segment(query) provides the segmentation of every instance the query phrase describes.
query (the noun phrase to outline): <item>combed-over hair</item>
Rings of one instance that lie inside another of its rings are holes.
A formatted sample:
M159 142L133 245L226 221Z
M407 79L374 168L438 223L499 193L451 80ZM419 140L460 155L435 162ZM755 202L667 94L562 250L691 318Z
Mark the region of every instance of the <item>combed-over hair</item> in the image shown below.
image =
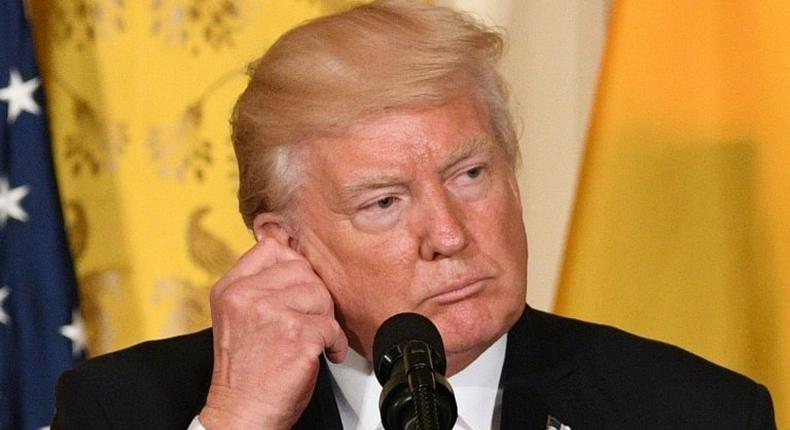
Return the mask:
M508 105L507 91L495 68L503 51L503 39L499 33L456 11L407 0L380 0L336 14L312 20L287 32L251 67L249 84L238 100L232 118L232 137L240 174L239 206L246 225L250 228L257 213L281 211L287 204L299 181L299 166L288 161L295 144L314 138L340 133L352 124L366 117L397 108L416 109L437 107L467 93L477 97L487 114L498 143L502 145L514 169L518 159L517 139Z

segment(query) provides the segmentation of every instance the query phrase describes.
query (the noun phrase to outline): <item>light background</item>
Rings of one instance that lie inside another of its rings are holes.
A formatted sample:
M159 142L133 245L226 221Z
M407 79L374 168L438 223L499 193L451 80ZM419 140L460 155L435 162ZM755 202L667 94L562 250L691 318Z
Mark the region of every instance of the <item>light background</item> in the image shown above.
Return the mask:
M522 129L521 146L523 164L519 176L529 243L528 301L531 306L545 310L552 310L577 186L579 170L597 82L611 4L610 0L439 0L434 3L468 11L490 23L504 28L509 40L509 49L503 65L503 74L511 87Z

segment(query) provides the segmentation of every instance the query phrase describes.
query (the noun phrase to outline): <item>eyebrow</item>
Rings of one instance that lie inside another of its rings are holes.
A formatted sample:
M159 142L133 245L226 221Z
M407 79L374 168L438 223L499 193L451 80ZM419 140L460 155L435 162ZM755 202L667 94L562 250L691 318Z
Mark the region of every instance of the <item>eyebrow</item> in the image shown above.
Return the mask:
M447 159L438 170L439 172L443 172L451 168L458 163L473 156L487 152L494 146L490 139L484 136L474 136L467 139L447 157Z
M399 185L405 183L404 178L394 175L382 175L378 176L367 178L353 184L343 187L340 194L345 197L350 197L365 191L375 189Z
M482 136L474 136L467 139L447 157L447 160L438 168L437 172L444 172L460 162L470 157L487 151L491 149L493 145L489 138ZM345 186L341 189L340 194L344 200L352 198L357 195L366 191L395 186L403 185L406 181L403 177L396 175L380 175L363 179L358 182Z

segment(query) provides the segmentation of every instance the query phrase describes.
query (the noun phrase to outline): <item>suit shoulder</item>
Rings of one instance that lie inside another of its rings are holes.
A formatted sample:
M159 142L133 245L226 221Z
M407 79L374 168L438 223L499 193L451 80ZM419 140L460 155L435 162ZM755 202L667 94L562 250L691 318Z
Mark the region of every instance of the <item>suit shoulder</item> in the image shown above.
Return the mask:
M154 417L170 416L180 424L184 419L188 423L204 402L212 367L212 338L210 329L195 333L161 340L146 342L121 350L93 358L62 374L56 386L56 422L77 422L85 414L81 411L94 411L92 415L99 413L107 420L119 419L130 423L147 416ZM86 416L88 422L97 422L98 416ZM157 425L147 428L161 428Z
M735 417L743 422L743 426L734 428L774 428L769 426L763 427L747 427L757 421L773 422L773 413L770 397L765 387L744 376L673 345L641 337L613 327L547 314L536 316L560 341L573 346L575 359L591 384L604 396L614 403L617 410L629 411L647 422L659 422L672 415L681 422L693 422L695 417L724 411L729 420Z
M210 371L212 348L212 339L211 330L207 329L199 332L163 339L144 342L127 348L95 357L78 365L67 373L93 380L116 379L126 376L137 376L141 373L152 376L158 374L175 377L184 373L188 374L201 373L206 370Z
M662 375L665 371L676 375L695 376L701 380L710 379L742 386L755 384L752 380L685 350L667 343L642 337L611 326L589 322L531 310L535 315L536 325L541 325L540 330L554 342L568 345L568 349L601 369L617 369L618 373L636 371L645 375L653 374Z

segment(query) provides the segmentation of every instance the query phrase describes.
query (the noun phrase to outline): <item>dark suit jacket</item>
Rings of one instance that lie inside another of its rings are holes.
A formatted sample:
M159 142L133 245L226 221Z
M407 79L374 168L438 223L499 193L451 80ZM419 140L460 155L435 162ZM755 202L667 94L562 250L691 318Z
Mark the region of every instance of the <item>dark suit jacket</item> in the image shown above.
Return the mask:
M560 317L529 309L510 331L502 379L503 392L502 429L546 430L549 415L576 430L607 429L775 429L771 399L766 389L746 378L672 346L634 336L613 328ZM57 386L57 407L53 429L185 429L204 404L210 381L212 365L212 339L210 329L193 334L159 341L147 342L125 350L95 358L62 375ZM323 363L312 399L295 427L299 429L342 429L335 401L327 367Z

